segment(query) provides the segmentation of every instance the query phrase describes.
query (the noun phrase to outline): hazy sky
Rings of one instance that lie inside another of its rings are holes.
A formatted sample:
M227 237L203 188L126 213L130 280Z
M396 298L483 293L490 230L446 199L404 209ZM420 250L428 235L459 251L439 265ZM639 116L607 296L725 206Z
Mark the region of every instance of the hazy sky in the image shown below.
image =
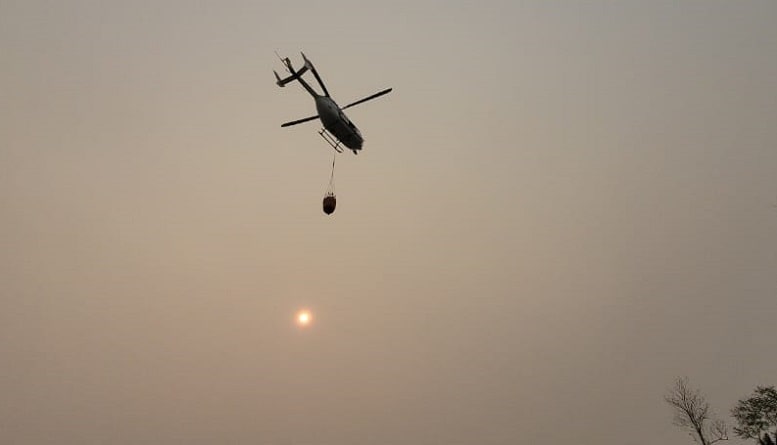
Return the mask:
M671 412L661 399L675 377L686 374L725 419L734 403L760 385L777 385L777 174L777 1L518 2L410 1L55 2L0 1L0 443L19 444L141 444L394 445L559 443L682 445L691 439L671 424ZM282 69L274 49L300 63L300 49L314 61L334 98L344 104L391 86L392 94L347 111L367 139L362 154L337 156L338 210L329 218L320 210L333 152L317 134L318 122L280 129L280 123L314 114L314 102L297 84L277 89L271 69ZM312 327L298 329L294 313L305 306L315 315Z

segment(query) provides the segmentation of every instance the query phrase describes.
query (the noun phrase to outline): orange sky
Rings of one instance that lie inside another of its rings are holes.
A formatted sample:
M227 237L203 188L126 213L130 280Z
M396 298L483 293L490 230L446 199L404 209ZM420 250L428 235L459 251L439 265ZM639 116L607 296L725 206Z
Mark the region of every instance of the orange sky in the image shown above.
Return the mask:
M106 2L3 2L0 6L0 354L0 443L107 443L416 444L513 443L684 444L690 439L674 425L661 397L678 375L688 375L722 417L757 385L777 385L773 330L777 287L777 127L777 3L752 1L620 2L362 2L339 0L328 2ZM313 100L297 85L276 88L272 71L282 69L274 50L300 63L300 49L312 60L340 105L392 86L392 94L347 111L367 140L359 157L346 152L336 159L337 211L327 218L320 206L329 181L332 151L317 134L317 122L281 129L280 123L314 114ZM303 307L313 311L312 329L298 329L294 315Z

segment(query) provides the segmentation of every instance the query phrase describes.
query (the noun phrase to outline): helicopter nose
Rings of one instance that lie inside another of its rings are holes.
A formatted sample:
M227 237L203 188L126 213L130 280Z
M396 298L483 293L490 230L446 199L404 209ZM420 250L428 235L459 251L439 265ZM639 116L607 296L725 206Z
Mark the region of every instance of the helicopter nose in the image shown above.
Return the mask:
M359 138L352 144L352 146L348 148L350 148L354 154L358 154L358 152L362 150L363 144L363 139Z
M359 133L352 136L351 147L352 148L356 150L361 150L364 142L364 140Z

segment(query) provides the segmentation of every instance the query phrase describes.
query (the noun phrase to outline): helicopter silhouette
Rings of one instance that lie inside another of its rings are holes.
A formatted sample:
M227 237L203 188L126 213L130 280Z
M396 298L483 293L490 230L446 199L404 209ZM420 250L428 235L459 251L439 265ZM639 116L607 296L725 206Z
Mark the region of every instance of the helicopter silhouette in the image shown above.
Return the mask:
M314 120L318 118L324 127L318 132L337 152L342 153L341 144L357 154L362 149L364 141L362 134L349 118L345 115L344 110L354 106L390 93L393 88L388 88L374 94L341 107L332 98L320 76L311 61L301 52L305 65L298 71L294 69L289 58L283 58L279 57L290 75L282 79L276 71L274 71L278 86L282 87L293 81L298 81L315 100L317 115L284 123L280 127L287 127ZM317 93L302 77L307 71L311 71L323 91L323 95Z

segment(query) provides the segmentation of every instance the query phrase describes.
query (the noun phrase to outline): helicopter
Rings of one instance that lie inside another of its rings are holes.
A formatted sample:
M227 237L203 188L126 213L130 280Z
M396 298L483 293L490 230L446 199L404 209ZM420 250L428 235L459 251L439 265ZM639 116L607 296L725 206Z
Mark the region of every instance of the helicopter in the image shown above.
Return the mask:
M305 65L298 71L294 69L289 58L282 58L278 55L290 75L282 79L277 72L273 71L277 80L277 85L283 87L293 81L298 81L315 100L317 115L284 123L280 127L287 127L314 120L318 118L324 126L318 133L338 153L343 153L342 144L356 154L362 149L364 138L359 130L345 114L343 110L390 93L392 88L385 89L374 94L341 107L332 99L323 81L311 61L301 52ZM311 71L323 91L323 95L317 93L302 77L307 71Z

